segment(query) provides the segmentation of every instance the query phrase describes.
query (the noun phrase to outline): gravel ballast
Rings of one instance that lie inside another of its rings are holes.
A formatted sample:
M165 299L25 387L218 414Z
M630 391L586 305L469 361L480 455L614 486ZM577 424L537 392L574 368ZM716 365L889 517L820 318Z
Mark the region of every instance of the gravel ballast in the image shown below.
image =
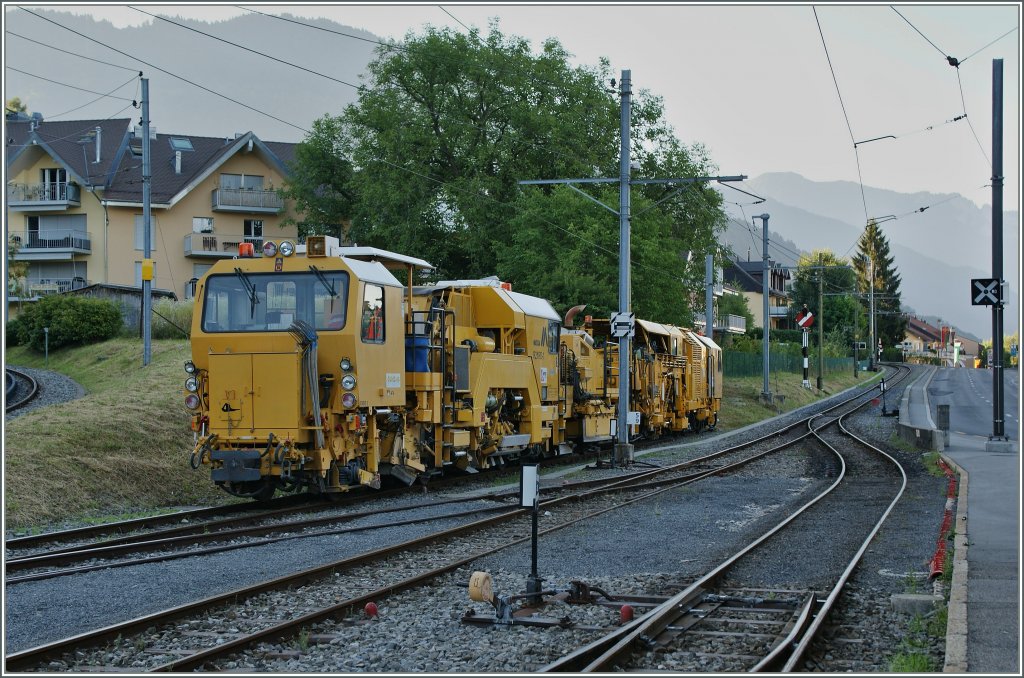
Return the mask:
M700 575L828 483L817 457L788 453L754 464L735 476L710 478L542 537L537 567L547 586L563 589L576 578L613 593L659 593ZM587 634L579 630L465 626L459 620L469 606L488 614L490 607L470 602L464 588L473 569L492 572L497 594L521 593L531 566L529 544L487 557L424 588L399 594L380 602L380 618L336 621L337 632L345 637L343 651L333 643L303 647L299 655L266 660L258 652L223 663L223 669L288 672L533 671L557 657ZM330 561L379 545L401 541L437 528L436 524L397 527L378 533L311 538L196 558L96 572L7 587L6 632L8 653ZM887 657L905 649L910 620L893 612L888 596L929 587L922 575L934 549L945 501L946 480L928 475L921 466L919 453L891 449L896 419L880 417L880 406L871 406L854 418L852 428L899 458L908 469L908 489L867 553L833 615L844 632L863 634L859 642L844 643L845 656L833 656L834 665L814 664L812 670L888 671ZM679 452L663 451L637 457L640 461L667 464L756 436L764 425L731 434L702 436ZM589 605L586 610L559 610L581 624L608 625L618 615ZM781 418L792 421L827 406L819 403ZM933 643L928 652L941 661L942 643ZM820 525L823 539L836 526ZM277 649L294 652L299 646L286 644ZM621 471L595 470L587 474L613 474ZM896 403L900 394L894 388L888 395ZM669 669L699 671L699 665ZM545 474L544 484L559 480Z

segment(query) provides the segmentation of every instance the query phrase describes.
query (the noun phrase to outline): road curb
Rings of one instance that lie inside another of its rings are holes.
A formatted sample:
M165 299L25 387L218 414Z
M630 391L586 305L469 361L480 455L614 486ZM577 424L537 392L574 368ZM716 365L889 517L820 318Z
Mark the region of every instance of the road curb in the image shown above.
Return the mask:
M941 457L945 463L956 470L960 477L956 517L954 524L954 538L953 571L947 613L946 651L943 672L964 673L968 672L967 657L968 625L967 621L968 583L968 563L967 559L968 541L968 485L969 477L967 471L943 453Z

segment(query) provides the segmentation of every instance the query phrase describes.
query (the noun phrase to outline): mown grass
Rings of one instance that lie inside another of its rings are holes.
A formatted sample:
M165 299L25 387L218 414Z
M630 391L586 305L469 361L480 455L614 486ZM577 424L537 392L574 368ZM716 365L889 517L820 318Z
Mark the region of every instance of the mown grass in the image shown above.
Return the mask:
M724 431L734 430L818 401L852 387L866 385L879 375L863 371L856 377L851 373L837 373L826 375L823 379L823 387L820 392L815 388L809 389L802 387L802 374L778 373L770 375L769 389L773 395L773 404L767 404L762 401L763 377L727 377L723 389L723 401L719 419L718 429ZM810 380L813 386L816 382L813 376Z
M89 521L108 515L152 510L174 506L222 501L228 496L212 487L207 473L191 471L187 461L194 442L181 396L185 374L181 366L190 355L186 340L159 340L152 342L152 361L143 368L141 340L120 338L98 344L50 352L48 368L70 376L87 390L87 395L77 400L31 411L8 422L4 434L4 480L6 528L16 530L68 520ZM7 364L43 368L43 357L19 346L6 352Z

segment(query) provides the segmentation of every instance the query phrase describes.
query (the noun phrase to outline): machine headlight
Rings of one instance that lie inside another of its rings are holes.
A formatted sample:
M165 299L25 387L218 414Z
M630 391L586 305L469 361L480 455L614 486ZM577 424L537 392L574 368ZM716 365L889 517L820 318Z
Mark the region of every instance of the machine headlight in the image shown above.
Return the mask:
M349 409L355 406L356 402L356 396L350 392L342 394L341 401L344 408Z
M295 248L293 243L289 241L282 241L279 247L279 251L282 256L286 257L291 256L294 252Z
M266 257L274 257L277 252L277 245L272 241L266 240L263 245L263 255Z
M200 401L199 397L195 394L189 394L185 399L185 403L188 408L193 410L198 409L200 405Z
M340 367L342 371L347 372L351 371L352 367L351 361L347 358L343 358L340 362Z
M184 369L186 373L191 375L196 373L196 368L194 364L190 359L184 363Z
M342 387L346 390L350 391L354 389L356 385L356 379L354 375L351 374L347 374L342 377L341 382Z
M185 383L185 389L193 393L198 392L198 383L196 377L189 377Z

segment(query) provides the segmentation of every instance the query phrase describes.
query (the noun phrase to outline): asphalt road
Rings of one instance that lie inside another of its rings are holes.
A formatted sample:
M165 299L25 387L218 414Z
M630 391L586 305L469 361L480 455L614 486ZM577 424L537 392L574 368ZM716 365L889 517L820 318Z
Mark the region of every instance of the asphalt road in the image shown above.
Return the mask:
M933 408L945 404L950 406L950 429L952 433L988 438L994 434L993 381L993 371L989 369L964 369L939 369L927 392ZM1003 399L1004 433L1011 440L1019 442L1020 434L1019 406L1020 398L1019 370L1004 369Z

